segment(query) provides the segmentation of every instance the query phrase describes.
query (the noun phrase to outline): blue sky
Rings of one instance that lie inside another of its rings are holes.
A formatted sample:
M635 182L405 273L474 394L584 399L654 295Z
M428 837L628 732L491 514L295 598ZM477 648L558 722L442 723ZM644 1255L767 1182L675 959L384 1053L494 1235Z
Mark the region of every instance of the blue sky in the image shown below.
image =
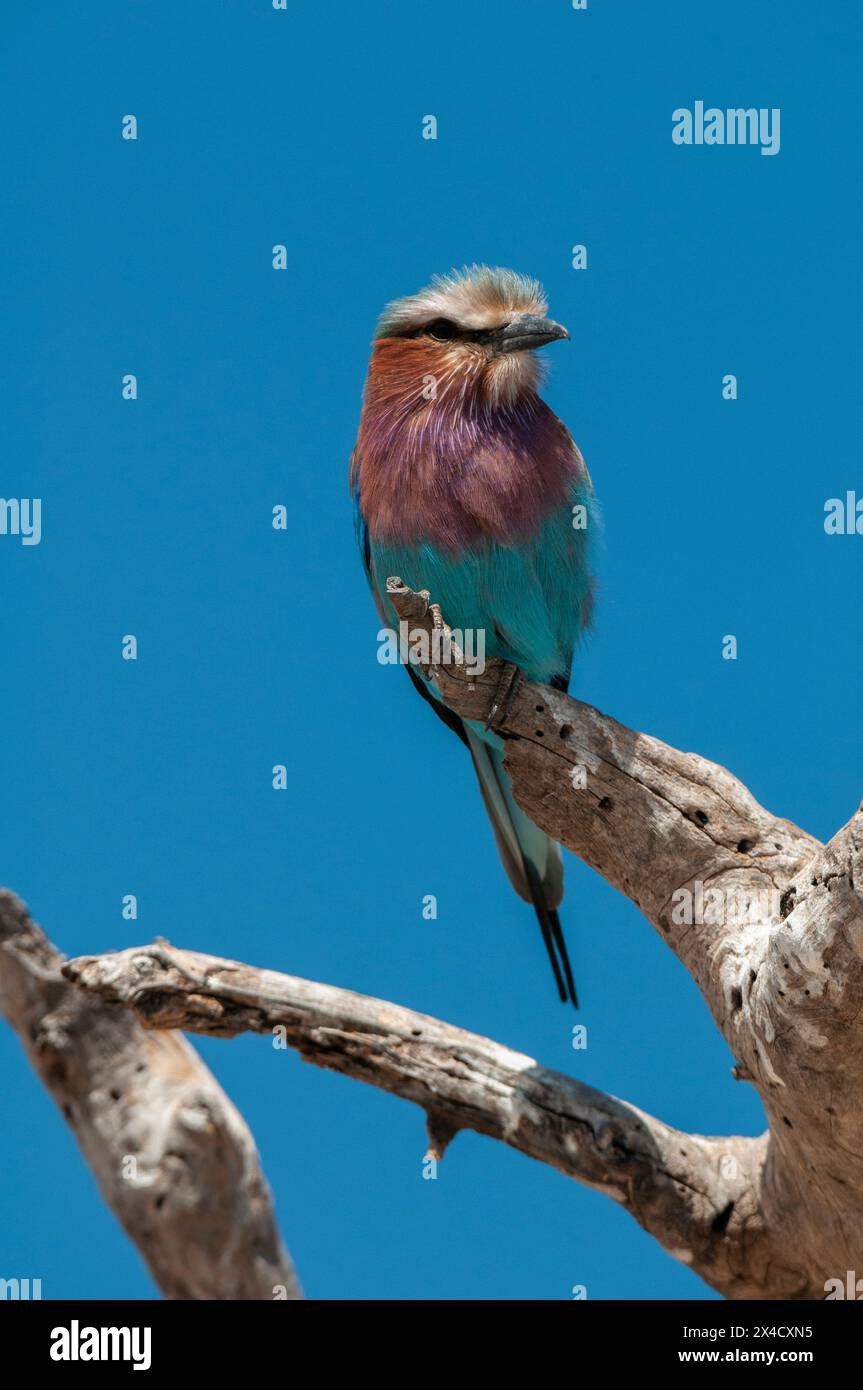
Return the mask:
M588 462L606 517L596 632L577 661L575 692L623 721L729 766L769 808L828 838L860 802L860 536L826 536L824 501L863 484L859 458L859 204L857 164L859 13L753 0L693 8L621 3L388 4L142 3L90 0L85 14L61 3L19 7L6 19L4 245L8 278L2 496L42 498L42 544L0 536L1 876L69 955L127 946L154 936L393 999L489 1035L692 1131L758 1133L763 1119L692 983L635 908L570 856L564 914L589 1032L588 1051L571 1049L572 1013L556 1003L538 932L504 879L464 750L415 698L402 671L376 663L376 619L355 550L346 480L373 322L384 302L465 261L509 265L542 280L573 341L552 348L546 397L572 430ZM414 1107L246 1038L199 1046L252 1127L302 1281L313 1298L565 1298L581 1283L591 1298L713 1297L608 1201L488 1139L461 1134L432 1182L422 1181L423 1117ZM3 1184L0 1188L0 1276L42 1277L45 1297L156 1297L140 1260L100 1201L69 1133L6 1030L0 1032ZM696 102L781 109L781 152L672 144L671 111ZM139 661L120 660L121 637L138 635ZM123 894L138 894L139 921L121 920ZM137 374L139 399L121 400L123 374ZM588 270L570 268L573 244L588 246ZM121 140L121 118L137 115L138 141ZM271 269L273 244L288 246L288 269ZM721 659L723 635L738 636L738 660ZM738 400L722 400L724 374L738 376ZM438 140L420 138L424 115L437 115ZM289 769L284 793L270 786L275 762ZM275 504L288 506L287 531L270 527ZM427 893L438 895L438 921L421 917Z

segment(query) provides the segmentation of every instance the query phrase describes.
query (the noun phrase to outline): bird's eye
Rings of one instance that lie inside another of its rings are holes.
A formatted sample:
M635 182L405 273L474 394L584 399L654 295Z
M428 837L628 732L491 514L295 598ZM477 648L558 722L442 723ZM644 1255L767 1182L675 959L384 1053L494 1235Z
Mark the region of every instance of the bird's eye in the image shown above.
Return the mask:
M449 320L440 318L427 325L425 329L426 334L438 340L446 341L455 338L458 334L458 328L456 324Z

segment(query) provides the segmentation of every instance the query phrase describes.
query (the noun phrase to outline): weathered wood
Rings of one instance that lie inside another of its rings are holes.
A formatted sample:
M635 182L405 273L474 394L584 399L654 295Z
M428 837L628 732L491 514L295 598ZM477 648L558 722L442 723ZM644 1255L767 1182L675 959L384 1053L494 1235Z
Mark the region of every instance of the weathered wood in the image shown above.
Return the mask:
M758 1199L778 1250L784 1243L808 1296L822 1297L824 1282L858 1266L863 1242L863 1031L859 999L863 998L863 817L859 811L826 847L799 828L765 810L729 771L695 754L678 751L546 686L523 683L494 729L507 741L506 763L517 800L532 818L635 902L690 972L737 1060L735 1074L754 1083L765 1104L771 1136ZM487 718L501 674L501 662L490 662L485 672L472 678L458 663L428 669L451 707L464 717ZM399 615L431 633L445 621L425 594L414 594L394 578L388 592ZM681 906L700 897L712 906L687 918Z
M397 1005L349 991L157 943L117 953L71 960L63 969L66 977L110 1002L127 1005L147 1028L179 1028L225 1038L246 1031L277 1035L311 1062L367 1082L420 1105L427 1113L431 1146L439 1155L459 1129L470 1129L496 1139L603 1192L622 1205L673 1254L730 1297L764 1297L767 1269L773 1295L793 1296L801 1291L799 1273L772 1258L755 1201L766 1147L762 1139L718 1139L681 1133L643 1112L485 1038Z
M295 1272L276 1228L272 1202L252 1137L244 1121L193 1048L179 1033L147 1033L132 1015L74 987L61 973L63 960L17 898L0 889L0 1010L17 1033L32 1065L68 1121L103 1196L142 1255L162 1293L169 1299L266 1300L302 1297ZM6 1176L14 1172L14 1158L6 1152ZM58 1229L62 1230L62 1205L57 1210ZM7 1123L7 1139L15 1130Z
M149 1029L186 1029L221 1037L276 1030L306 1058L415 1102L427 1112L430 1152L440 1156L460 1128L487 1134L607 1194L713 1286L731 1298L824 1298L826 1282L860 1269L863 1237L863 810L825 846L787 821L773 816L725 769L623 726L598 711L545 686L517 682L511 699L498 700L510 672L499 660L473 671L448 644L445 663L431 656L423 668L458 715L490 722L503 739L515 796L530 816L635 902L692 975L736 1059L734 1075L757 1086L770 1126L760 1138L692 1136L490 1041L391 1003L161 944L67 962L58 978L58 957L15 917L15 899L0 899L0 932L13 921L12 967L0 957L0 999L57 1099L76 1099L83 1115L73 1116L86 1155L126 1227L159 1221L147 1200L129 1208L117 1191L117 1155L133 1151L121 1119L105 1105L119 1048L131 1112L144 1132L150 1115L165 1108L164 1073L178 1087L193 1055L173 1032L160 1039L170 1051L148 1053L134 1019L113 1007L121 1003ZM387 591L399 618L433 638L448 630L437 606L392 578ZM261 1217L266 1271L287 1263L267 1216ZM126 1075L140 1053L150 1083ZM144 1249L148 1233L133 1233Z

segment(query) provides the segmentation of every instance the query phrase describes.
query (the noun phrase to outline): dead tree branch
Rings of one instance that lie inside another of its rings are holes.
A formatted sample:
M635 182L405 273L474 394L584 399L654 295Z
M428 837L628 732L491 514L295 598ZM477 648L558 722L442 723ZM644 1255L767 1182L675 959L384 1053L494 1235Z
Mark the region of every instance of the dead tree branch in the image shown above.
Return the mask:
M64 1114L105 1199L140 1252L161 1292L169 1299L264 1300L302 1297L293 1267L276 1228L272 1202L252 1136L238 1112L189 1043L178 1033L155 1034L144 1031L133 1016L75 988L61 973L63 960L17 898L0 890L0 1010L14 1028L36 1072Z
M222 1037L275 1030L306 1059L412 1100L427 1112L431 1152L440 1154L460 1128L491 1136L605 1193L625 1207L665 1248L729 1298L824 1298L825 1284L863 1266L863 926L863 812L856 815L826 846L763 808L725 769L633 730L547 686L511 682L511 671L495 660L473 671L445 637L450 633L437 607L393 578L388 597L417 642L418 663L461 717L488 721L506 743L506 763L518 801L537 824L570 848L637 904L694 979L736 1059L735 1073L757 1086L770 1126L759 1139L682 1134L624 1102L608 1097L491 1041L387 1002L233 962L174 949L165 943L67 962L62 973L105 1010L122 1003L149 1029L185 1029Z
M607 1194L622 1205L674 1255L690 1264L710 1283L731 1296L763 1296L763 1277L772 1260L755 1199L765 1152L763 1139L717 1139L681 1133L638 1110L489 1040L403 1007L342 989L183 950L160 943L109 955L77 958L63 967L66 977L110 1002L126 1004L147 1028L183 1029L226 1038L245 1031L277 1035L311 1062L367 1082L418 1104L427 1112L431 1151L439 1155L459 1129L470 1129L499 1140ZM788 1296L799 1288L796 1271L773 1269L775 1287Z
M859 810L825 847L804 831L765 810L731 773L695 754L680 752L548 687L522 683L494 728L507 741L506 763L517 799L531 817L637 904L693 977L737 1060L737 1074L754 1082L767 1110L769 1137L757 1198L775 1260L761 1296L772 1295L780 1266L798 1270L800 1296L823 1297L825 1280L860 1267L863 1244L863 1031L860 1020L863 979L863 816ZM457 659L425 664L451 708L466 717L485 720L493 706L503 669L497 660L475 675ZM430 639L447 627L437 607L393 578L388 594L400 618ZM442 645L429 640L426 651L432 654Z

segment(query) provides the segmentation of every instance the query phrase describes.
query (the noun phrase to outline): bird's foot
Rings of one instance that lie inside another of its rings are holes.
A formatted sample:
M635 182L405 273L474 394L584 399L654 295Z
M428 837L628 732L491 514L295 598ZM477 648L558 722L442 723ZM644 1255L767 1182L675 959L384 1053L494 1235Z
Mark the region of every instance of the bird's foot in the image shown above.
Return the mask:
M493 726L505 723L521 679L521 673L518 667L512 663L506 663L503 667L493 701L486 720L486 730L491 731Z

